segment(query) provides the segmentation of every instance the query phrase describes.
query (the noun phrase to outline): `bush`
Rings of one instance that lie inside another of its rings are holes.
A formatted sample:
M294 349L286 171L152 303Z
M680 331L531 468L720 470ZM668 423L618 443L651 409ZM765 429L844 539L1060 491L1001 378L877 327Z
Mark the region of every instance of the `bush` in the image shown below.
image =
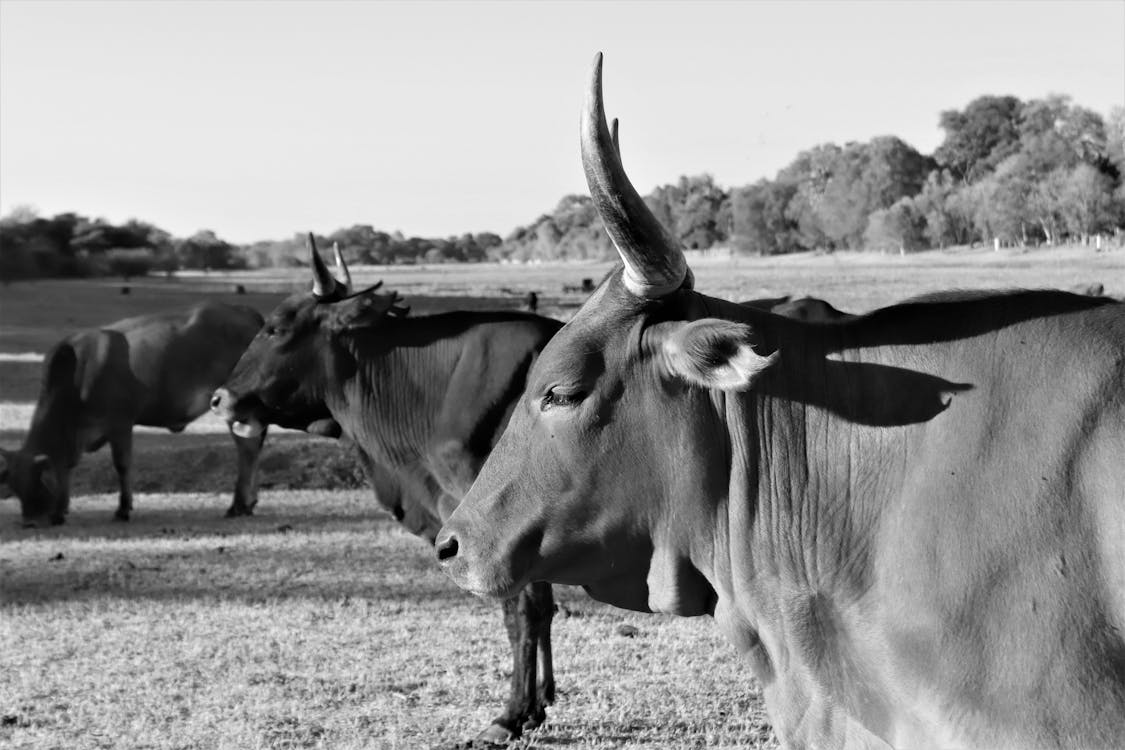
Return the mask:
M145 249L133 249L115 248L105 252L105 265L110 274L129 279L130 277L147 275L157 264L157 258L151 250Z

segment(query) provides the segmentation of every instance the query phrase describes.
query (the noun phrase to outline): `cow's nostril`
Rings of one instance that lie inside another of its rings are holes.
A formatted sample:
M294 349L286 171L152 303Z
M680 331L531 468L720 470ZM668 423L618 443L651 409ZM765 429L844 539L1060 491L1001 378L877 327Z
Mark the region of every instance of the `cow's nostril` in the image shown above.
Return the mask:
M219 408L222 402L222 396L220 392L216 392L213 396L210 402L210 407L214 410Z
M459 550L459 544L455 535L449 535L438 539L435 544L437 551L439 561L446 561L456 556Z

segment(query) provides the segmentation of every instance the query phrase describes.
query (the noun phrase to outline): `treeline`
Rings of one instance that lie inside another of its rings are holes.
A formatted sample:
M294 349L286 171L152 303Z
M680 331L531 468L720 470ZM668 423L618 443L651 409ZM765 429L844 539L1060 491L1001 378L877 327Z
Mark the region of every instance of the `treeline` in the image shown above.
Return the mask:
M659 220L690 250L729 246L734 252L767 255L807 250L863 249L908 251L979 242L1023 245L1085 240L1094 234L1118 234L1125 225L1125 110L1117 107L1107 120L1059 95L1025 102L1010 96L983 96L962 109L943 112L939 120L946 137L933 155L925 155L894 136L877 137L865 143L824 144L801 153L773 179L725 191L710 176L682 177L676 184L659 187L644 199ZM612 252L588 197L568 195L552 212L510 234L499 253L518 260L603 257Z
M736 253L771 255L805 250L870 249L902 252L978 242L1027 245L1082 240L1096 234L1121 234L1125 221L1125 109L1117 107L1107 120L1059 95L1025 102L1011 96L982 96L960 109L940 113L945 139L932 155L924 155L894 136L877 137L865 143L823 144L801 153L773 179L727 190L706 175L683 178L644 197L656 217L689 249L728 247ZM180 239L146 222L132 220L120 225L67 212L47 219L21 208L0 220L0 279L43 276L128 275L180 269L228 269L306 265L303 235L236 246L207 231ZM354 225L317 238L326 246L338 243L350 263L384 264L610 258L614 251L588 196L565 196L553 210L504 238L490 232L435 239L383 232L369 225Z
M146 222L130 220L120 225L71 213L61 214L48 218L38 216L32 209L21 208L0 220L0 280L43 277L132 276L183 269L230 270L250 268L299 266L309 264L304 232L285 240L257 242L243 247L227 242L208 229L186 238L177 238ZM494 256L502 238L492 233L469 234L443 239L427 239L377 231L372 226L358 225L316 237L319 245L326 248L337 242L349 263L384 264L403 264L482 261Z

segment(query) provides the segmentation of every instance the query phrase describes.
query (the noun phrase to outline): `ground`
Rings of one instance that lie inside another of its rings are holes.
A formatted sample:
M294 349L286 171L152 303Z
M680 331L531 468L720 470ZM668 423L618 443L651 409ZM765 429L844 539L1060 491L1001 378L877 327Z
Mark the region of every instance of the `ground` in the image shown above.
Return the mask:
M497 606L462 593L439 572L430 549L378 511L339 444L294 433L271 435L263 460L264 493L254 518L223 519L235 473L228 439L219 425L205 420L186 435L138 434L136 512L129 524L111 522L116 482L106 452L86 457L78 470L73 511L66 527L22 530L14 501L0 501L0 745L21 748L411 748L448 746L482 729L503 703L510 660ZM526 747L611 748L776 747L755 686L737 655L707 618L685 619L628 613L592 602L575 589L562 589L554 640L560 697L545 726L525 739ZM1125 252L1071 248L1031 252L962 250L905 256L843 255L692 261L700 291L733 299L812 294L859 313L913 295L947 288L1068 287L1101 281L1110 295L1125 296ZM166 279L120 281L19 283L0 288L0 446L18 447L38 385L41 353L70 330L152 310L186 306L203 295L251 304L266 313L286 292L308 286L301 272L250 273ZM607 264L352 269L360 285L382 278L414 305L414 314L463 307L519 307L527 291L538 291L542 311L566 319L584 295L563 289L604 275ZM236 282L251 293L234 294Z

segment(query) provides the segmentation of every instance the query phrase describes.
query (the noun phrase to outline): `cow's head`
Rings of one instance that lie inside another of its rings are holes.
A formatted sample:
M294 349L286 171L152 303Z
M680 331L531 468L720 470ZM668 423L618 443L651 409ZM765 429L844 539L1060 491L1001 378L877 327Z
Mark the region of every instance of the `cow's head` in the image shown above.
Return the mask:
M48 456L24 451L12 451L0 449L0 486L5 497L14 494L20 502L22 519L25 524L30 525L45 521L61 524L63 516L62 508L65 502L59 487L55 471Z
M505 431L471 490L447 522L437 540L438 555L448 573L461 586L480 594L507 597L532 580L584 585L594 597L630 608L702 614L714 606L714 594L698 562L709 556L716 509L707 506L725 494L726 486L710 486L730 463L732 451L723 423L724 404L751 387L777 355L763 356L753 328L738 319L739 307L693 293L692 277L679 244L666 233L629 182L603 108L599 54L582 119L583 164L593 200L624 264L604 281L575 316L549 343L529 373L528 386Z
M405 315L408 309L402 306L397 294L378 294L379 284L357 293L351 293L350 275L337 247L336 264L343 278L338 279L328 270L316 249L311 233L308 239L314 283L310 292L295 294L284 301L267 317L264 325L234 368L225 385L216 391L211 402L212 410L232 424L235 434L246 438L258 435L269 424L336 437L340 436L340 427L333 419L326 402L330 384L343 383L350 375L355 363L341 359L334 339L356 328L369 328L388 316Z

